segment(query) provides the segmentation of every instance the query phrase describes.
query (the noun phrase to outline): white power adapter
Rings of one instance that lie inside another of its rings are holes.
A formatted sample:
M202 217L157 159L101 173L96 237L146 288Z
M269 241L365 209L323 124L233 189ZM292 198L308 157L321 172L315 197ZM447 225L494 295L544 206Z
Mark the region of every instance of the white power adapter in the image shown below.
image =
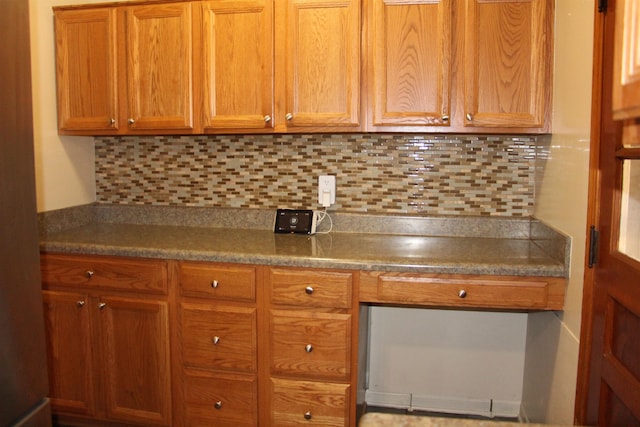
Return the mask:
M333 204L335 204L336 196L336 177L333 175L322 175L318 177L318 203L322 206L327 208Z

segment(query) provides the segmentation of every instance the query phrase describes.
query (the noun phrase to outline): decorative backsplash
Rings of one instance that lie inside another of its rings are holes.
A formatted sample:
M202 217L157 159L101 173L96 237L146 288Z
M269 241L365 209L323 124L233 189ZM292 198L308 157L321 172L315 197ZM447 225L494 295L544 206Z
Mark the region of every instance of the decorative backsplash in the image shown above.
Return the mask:
M529 216L533 214L536 136L327 134L288 135L264 135L95 137L97 203L175 206L317 209L317 177L324 174L337 175L336 203L330 210L381 214L499 216Z

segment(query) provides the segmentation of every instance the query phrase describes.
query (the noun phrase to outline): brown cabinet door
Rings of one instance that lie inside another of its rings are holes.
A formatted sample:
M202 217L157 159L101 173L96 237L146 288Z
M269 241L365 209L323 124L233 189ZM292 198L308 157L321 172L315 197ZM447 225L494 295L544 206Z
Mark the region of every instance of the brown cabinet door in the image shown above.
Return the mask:
M278 93L277 119L276 130L282 125L282 130L293 131L306 131L309 127L338 128L358 128L360 124L359 116L360 58L360 0L321 0L313 2L301 0L277 0L276 4L276 85Z
M56 11L55 16L56 66L58 113L58 126L61 133L113 133L118 129L118 119L116 77L116 64L115 11L109 8Z
M122 61L124 68L122 75L126 75L126 109L126 119L129 132L157 130L162 130L166 133L193 131L192 58L192 15L190 3L161 4L143 5L119 8L120 24L126 26L121 32L126 53L126 61Z
M201 25L195 25L194 30L198 34L195 38L197 45L193 52L196 57L197 72L202 72L202 77L196 79L196 84L201 84L202 88L198 91L203 97L201 102L204 132L236 131L262 131L273 128L273 1L257 0L241 2L233 0L205 1L200 5Z
M465 39L464 48L464 126L484 128L549 128L550 111L553 28L553 1L545 0L464 0Z
M90 318L90 299L85 293L68 292L43 291L43 295L50 394L53 412L93 416L96 410L94 391Z
M368 22L369 95L368 126L449 126L451 57L451 16L452 12L450 0L421 0L409 2L398 0L371 0L365 11Z
M615 119L640 118L640 48L638 48L638 40L640 36L640 0L617 0L616 9L616 24L613 90L613 113Z
M103 364L105 372L105 380L106 414L109 419L130 422L169 426L171 422L171 398L168 306L167 302L112 296L103 296L95 300L95 308L99 325Z

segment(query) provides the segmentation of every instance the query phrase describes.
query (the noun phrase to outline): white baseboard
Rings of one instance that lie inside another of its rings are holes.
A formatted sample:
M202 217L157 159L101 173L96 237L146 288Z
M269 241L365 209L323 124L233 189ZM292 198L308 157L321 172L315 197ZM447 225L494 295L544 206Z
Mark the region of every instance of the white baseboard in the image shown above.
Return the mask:
M438 412L457 414L475 415L487 417L510 417L517 418L520 414L520 401L504 401L488 399L478 399L410 394L381 392L367 390L365 394L365 400L368 406L375 406L414 410Z

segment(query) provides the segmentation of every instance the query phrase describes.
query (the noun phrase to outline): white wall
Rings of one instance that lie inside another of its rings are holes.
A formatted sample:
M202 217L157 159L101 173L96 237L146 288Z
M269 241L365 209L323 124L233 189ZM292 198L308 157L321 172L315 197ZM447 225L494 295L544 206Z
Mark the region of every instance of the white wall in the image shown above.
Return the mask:
M571 237L572 243L570 278L566 294L564 311L555 313L538 313L529 315L522 414L530 422L573 424L580 328L586 233L586 222L590 128L594 6L594 0L556 0L554 96L552 136L539 148L537 161L535 215L544 222Z
M37 204L39 212L95 202L95 172L93 139L88 137L60 137L57 133L57 127L55 69L55 48L52 6L85 3L97 3L103 0L30 0L32 81L33 95L34 137Z

